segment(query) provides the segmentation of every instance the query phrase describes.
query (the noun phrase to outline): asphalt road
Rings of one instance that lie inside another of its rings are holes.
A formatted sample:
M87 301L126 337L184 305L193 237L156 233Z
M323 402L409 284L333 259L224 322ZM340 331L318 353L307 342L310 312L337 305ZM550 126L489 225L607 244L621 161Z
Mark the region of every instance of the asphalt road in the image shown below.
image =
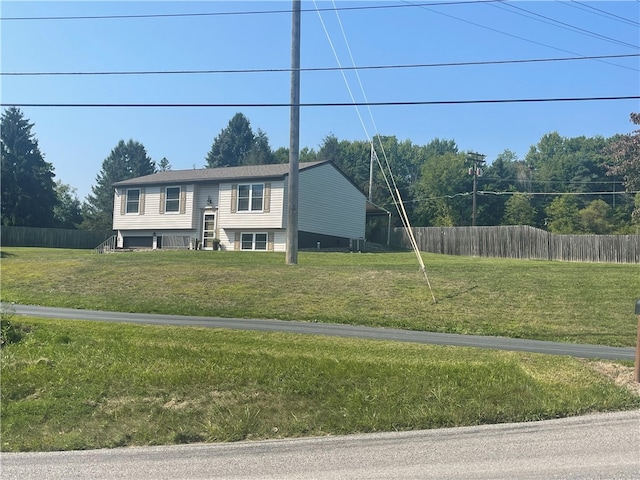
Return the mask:
M124 479L147 480L208 479L257 479L266 480L323 479L376 480L389 479L546 480L550 479L595 480L623 480L640 479L640 411L603 414L529 423L492 425L421 431L219 444L204 444L65 452L0 454L0 478L7 480L105 480Z
M586 345L497 337L436 333L347 325L260 319L247 319L127 313L20 305L13 305L16 314L42 317L160 325L186 326L284 332L369 339L471 347L571 356L581 358L596 358L614 360L635 360L635 348Z

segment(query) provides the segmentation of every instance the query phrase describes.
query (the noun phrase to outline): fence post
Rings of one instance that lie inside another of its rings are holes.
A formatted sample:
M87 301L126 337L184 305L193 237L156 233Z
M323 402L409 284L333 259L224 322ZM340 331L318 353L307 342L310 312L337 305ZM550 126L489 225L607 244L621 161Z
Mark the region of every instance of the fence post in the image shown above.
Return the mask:
M635 366L634 375L635 381L640 383L640 300L637 300L635 308L635 313L637 316L638 323L637 330L637 336L635 362Z

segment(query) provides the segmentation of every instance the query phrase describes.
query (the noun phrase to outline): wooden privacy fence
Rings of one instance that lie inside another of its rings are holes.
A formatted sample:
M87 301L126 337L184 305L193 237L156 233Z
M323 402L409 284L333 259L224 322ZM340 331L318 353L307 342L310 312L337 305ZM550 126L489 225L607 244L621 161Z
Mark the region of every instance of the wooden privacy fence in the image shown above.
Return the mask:
M114 233L111 231L94 231L63 229L10 226L2 226L0 229L0 245L5 246L38 247L66 248L77 249L92 249L103 242Z
M559 235L529 226L488 226L486 227L415 227L413 231L420 251L452 255L509 258L612 263L640 263L640 235ZM391 243L396 246L410 248L410 243L404 228L395 228L392 234Z

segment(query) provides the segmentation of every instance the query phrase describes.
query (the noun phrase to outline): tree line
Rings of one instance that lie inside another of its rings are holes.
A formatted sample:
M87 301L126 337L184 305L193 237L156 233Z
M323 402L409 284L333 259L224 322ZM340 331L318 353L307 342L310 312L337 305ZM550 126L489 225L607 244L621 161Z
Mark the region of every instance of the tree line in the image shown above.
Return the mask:
M482 155L459 150L454 139L434 139L424 146L392 136L376 137L372 189L369 193L372 146L368 141L341 140L332 134L325 137L318 150L303 148L300 152L300 162L331 160L360 188L371 197L373 203L394 213L397 207L386 185L391 174L412 225L421 226L512 225L530 225L558 233L613 234L640 233L640 129L624 135L566 138L555 132L544 135L522 159L506 149L487 165ZM9 225L107 230L112 228L113 202L113 183L171 168L168 158L153 162L140 142L120 140L103 162L89 196L81 203L70 186L54 180L55 175L53 165L45 161L32 130L33 126L18 108L9 108L3 113L1 123L1 203L2 225ZM282 163L289 162L289 150L283 147L273 150L265 133L259 129L255 133L248 119L238 112L214 139L210 150L204 158L206 168ZM368 236L386 227L373 221L368 227ZM640 126L640 114L631 113L631 122ZM387 179L378 163L384 167Z

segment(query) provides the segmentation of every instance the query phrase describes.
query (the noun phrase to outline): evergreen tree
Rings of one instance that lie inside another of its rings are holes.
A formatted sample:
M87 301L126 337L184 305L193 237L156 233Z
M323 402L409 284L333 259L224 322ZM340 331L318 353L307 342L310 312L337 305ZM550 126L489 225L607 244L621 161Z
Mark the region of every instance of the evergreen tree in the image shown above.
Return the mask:
M169 161L166 157L163 157L159 162L158 166L158 170L161 171L166 171L171 170L172 167Z
M96 185L92 187L92 193L88 197L84 207L84 228L96 230L112 230L114 199L114 183L131 178L152 174L157 170L155 164L148 155L143 145L136 141L130 140L126 143L122 139L103 162L101 171L96 178Z
M270 147L268 138L265 132L259 129L258 130L258 134L254 136L252 147L244 159L243 164L248 165L263 165L275 163L273 154Z
M0 169L1 183L1 210L2 224L9 226L22 226L49 227L55 225L54 214L54 209L58 202L55 190L53 166L45 161L39 149L38 142L31 130L33 126L24 116L20 109L13 107L6 110L2 115L0 124L1 136L1 165Z
M254 145L255 136L248 119L241 113L236 113L229 123L214 140L211 149L206 157L207 167L210 168L244 165L246 160Z

